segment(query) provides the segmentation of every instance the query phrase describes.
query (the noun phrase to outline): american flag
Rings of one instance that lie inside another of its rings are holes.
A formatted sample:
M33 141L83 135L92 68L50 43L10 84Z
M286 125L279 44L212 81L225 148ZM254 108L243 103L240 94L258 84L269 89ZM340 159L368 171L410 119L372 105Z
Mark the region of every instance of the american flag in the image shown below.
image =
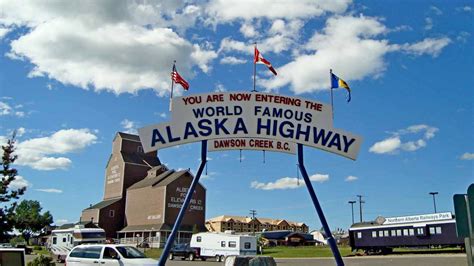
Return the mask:
M188 90L189 88L189 83L180 76L178 72L177 72L175 67L173 67L173 70L171 74L171 79L172 77L173 82L180 84L183 88L184 90Z

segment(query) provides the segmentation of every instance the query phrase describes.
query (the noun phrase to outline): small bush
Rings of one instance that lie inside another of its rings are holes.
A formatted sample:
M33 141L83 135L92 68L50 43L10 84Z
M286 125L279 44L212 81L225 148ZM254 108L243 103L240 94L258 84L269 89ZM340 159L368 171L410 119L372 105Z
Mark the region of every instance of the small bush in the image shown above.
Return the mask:
M10 244L15 247L15 246L20 245L26 245L26 242L24 238L22 237L24 236L17 236L15 237L10 240Z
M56 264L52 261L54 260L50 257L45 256L41 255L38 257L37 257L32 261L28 262L27 266L53 266Z
M44 249L41 247L43 246L34 246L33 249L34 250L36 251Z

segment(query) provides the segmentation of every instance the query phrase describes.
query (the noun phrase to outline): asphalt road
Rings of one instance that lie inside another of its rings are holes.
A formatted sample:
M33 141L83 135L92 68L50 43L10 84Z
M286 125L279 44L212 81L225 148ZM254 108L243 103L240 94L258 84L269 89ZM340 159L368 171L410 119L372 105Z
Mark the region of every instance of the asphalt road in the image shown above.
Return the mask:
M382 265L393 266L406 266L410 265L423 266L466 266L467 263L466 254L449 254L447 255L401 255L358 257L343 258L345 265L352 266L378 266ZM298 258L296 259L276 259L277 265L286 266L332 266L336 265L333 258ZM172 261L168 261L166 265L173 266L184 266L189 265L206 266L212 266L223 265L223 263L218 263L214 261L208 261L204 262L200 261L192 261L194 262L187 261L176 260Z
M411 265L422 266L463 266L467 265L466 254L444 254L442 255L395 255L381 256L359 257L354 257L344 258L345 265L352 266L378 266L382 265L393 266L407 266ZM335 262L333 258L297 258L295 259L275 259L278 266L312 266L316 265L321 266L334 266ZM167 261L167 266L188 266L192 265L203 266L214 266L223 265L223 263L219 263L211 260L203 262L198 260L192 262L179 260ZM27 261L33 260L34 256L32 255L27 255ZM56 265L65 265L56 263Z

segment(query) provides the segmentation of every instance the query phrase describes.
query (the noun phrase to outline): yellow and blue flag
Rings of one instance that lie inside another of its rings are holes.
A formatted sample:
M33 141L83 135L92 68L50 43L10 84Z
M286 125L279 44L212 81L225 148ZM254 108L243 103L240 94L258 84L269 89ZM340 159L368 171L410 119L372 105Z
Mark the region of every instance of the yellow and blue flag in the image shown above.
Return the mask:
M343 88L347 90L348 92L348 98L347 102L350 102L351 100L351 90L348 84L343 80L335 75L336 74L331 73L331 89L336 88Z

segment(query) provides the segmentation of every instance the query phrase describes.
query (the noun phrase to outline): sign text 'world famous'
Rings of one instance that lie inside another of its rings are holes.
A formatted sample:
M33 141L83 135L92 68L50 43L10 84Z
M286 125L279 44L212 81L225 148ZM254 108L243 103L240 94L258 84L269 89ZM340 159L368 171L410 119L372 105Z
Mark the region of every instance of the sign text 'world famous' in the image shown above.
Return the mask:
M262 93L233 93L213 93L174 98L171 122L148 126L140 129L139 132L143 147L146 152L177 145L204 140L240 138L251 138L268 139L302 144L335 153L352 159L356 158L360 145L361 140L358 136L333 128L330 105L301 98Z

